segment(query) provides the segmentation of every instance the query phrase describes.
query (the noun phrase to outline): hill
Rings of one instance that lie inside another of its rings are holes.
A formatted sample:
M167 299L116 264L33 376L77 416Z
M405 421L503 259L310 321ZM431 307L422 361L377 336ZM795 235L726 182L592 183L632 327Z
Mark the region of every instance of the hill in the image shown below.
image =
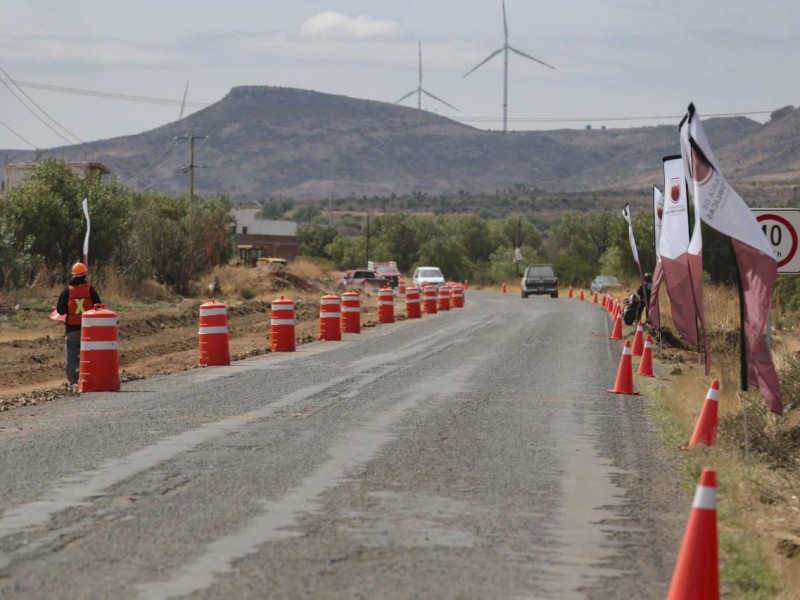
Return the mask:
M302 90L259 86L234 87L222 100L186 118L140 134L93 142L88 146L59 147L46 152L46 156L77 160L87 158L105 163L128 185L175 194L188 192L188 142L175 138L192 134L197 136L195 150L195 188L198 194L226 193L239 202L278 196L301 199L422 194L448 195L492 193L518 185L550 192L582 192L609 189L645 190L661 179L661 157L678 152L677 124L627 129L569 130L503 133L476 129L428 112L391 104ZM800 126L800 110L789 108L775 112L776 118L766 125L741 117L709 119L705 124L709 137L730 179L748 181L796 181L800 176L797 130ZM0 151L0 162L33 160L33 152Z

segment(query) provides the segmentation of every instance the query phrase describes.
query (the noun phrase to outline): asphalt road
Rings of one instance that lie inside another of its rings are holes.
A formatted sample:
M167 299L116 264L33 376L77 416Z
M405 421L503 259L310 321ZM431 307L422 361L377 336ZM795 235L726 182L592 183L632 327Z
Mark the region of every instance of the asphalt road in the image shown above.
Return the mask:
M602 310L588 302L469 291L465 308L345 335L343 341L305 344L294 353L265 355L233 364L124 384L120 393L94 393L9 412L0 422L0 597L4 599L329 598L664 598L692 498L677 485L641 397L611 395L622 343L608 340L609 320Z

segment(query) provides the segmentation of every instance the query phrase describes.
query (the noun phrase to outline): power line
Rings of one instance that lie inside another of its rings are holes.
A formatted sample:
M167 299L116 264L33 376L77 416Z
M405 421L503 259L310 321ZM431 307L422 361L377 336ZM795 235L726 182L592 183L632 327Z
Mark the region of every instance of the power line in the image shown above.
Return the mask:
M39 149L35 145L13 129L3 121L0 121L0 125L4 127L14 135L21 140L31 146L35 150Z
M14 86L18 88L19 90L36 108L58 127L79 143L86 147L88 147L84 141L63 126L45 110L32 98L23 90L19 87L4 69L0 66L0 72L2 72Z
M634 116L610 117L509 117L508 121L518 122L541 123L582 122L610 122L666 120L680 120L684 115L661 115L657 116ZM750 111L719 113L704 113L704 118L721 117L748 116L751 115L766 115L771 114L774 110L768 111ZM498 122L503 120L499 117L457 117L452 120L475 122Z
M205 108L212 104L203 102L189 101L183 102L183 100L162 98L118 93L54 85L23 81L18 80L13 82L18 86L60 93L89 96L110 99L145 103L169 105L179 107L183 105L193 108ZM0 82L6 83L6 79L0 78Z
M70 145L74 144L74 142L63 135L49 124L24 101L4 79L2 82L11 93L30 113L55 134Z

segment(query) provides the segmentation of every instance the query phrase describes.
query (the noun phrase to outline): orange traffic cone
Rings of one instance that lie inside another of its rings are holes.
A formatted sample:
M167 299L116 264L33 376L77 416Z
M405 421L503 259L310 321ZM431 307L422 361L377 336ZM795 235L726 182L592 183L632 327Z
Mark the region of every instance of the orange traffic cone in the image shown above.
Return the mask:
M585 299L584 291L582 290L580 290L579 299L580 301L584 301Z
M716 600L720 598L719 585L716 498L716 470L704 467L697 485L687 526L673 573L670 587L667 596L667 600Z
M654 377L652 362L652 352L653 342L652 337L648 334L645 338L644 346L640 363L637 372L638 375Z
M593 298L592 303L594 304L598 304L598 293L595 291L593 295Z
M613 308L611 313L612 319L616 319L617 317L621 315L622 309L621 304L619 300L616 300L613 305Z
M568 298L573 298L573 289L571 285L568 290Z
M608 339L617 340L623 340L622 333L622 320L620 315L616 315L618 316L614 320L614 324L612 332Z
M633 395L640 394L633 389L633 378L632 367L631 346L630 341L626 340L618 369L615 383L613 388L607 391L611 393Z
M642 356L644 339L644 325L641 321L637 323L637 328L634 337L632 347L632 356Z
M504 295L507 291L506 284L504 281L502 284L502 292Z
M695 428L689 443L689 449L698 444L703 444L707 446L714 445L716 436L719 393L719 380L713 379L709 388L700 414L696 423Z

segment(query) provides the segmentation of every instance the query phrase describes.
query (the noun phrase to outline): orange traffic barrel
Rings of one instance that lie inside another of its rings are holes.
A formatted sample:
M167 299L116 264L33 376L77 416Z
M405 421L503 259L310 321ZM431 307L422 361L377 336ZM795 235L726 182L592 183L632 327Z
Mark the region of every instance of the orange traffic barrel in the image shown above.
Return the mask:
M450 290L451 296L451 306L454 308L462 308L464 305L464 288L462 284L458 283L453 283L455 284L451 284Z
M405 294L405 305L406 317L410 319L415 318L421 318L421 314L420 293L418 287L413 286L406 289Z
M292 352L296 350L295 331L295 317L294 302L281 296L279 299L272 301L271 306L270 337L270 350L273 352Z
M121 387L119 373L117 330L117 314L104 308L101 304L82 314L80 360L78 386L78 392L113 391L119 391Z
M343 292L341 299L341 330L345 333L361 333L361 322L360 317L361 311L359 294L353 291Z
M439 311L450 311L450 288L449 284L444 284L439 288L438 293L438 302L437 307Z
M228 320L226 305L219 303L212 299L212 301L202 304L199 309L198 352L198 365L211 366L230 365Z
M320 302L319 339L329 341L341 341L340 313L340 297L330 293L321 297Z
M378 293L378 323L394 323L394 301L393 290L389 287L382 287Z
M423 288L423 309L426 314L437 314L437 290L435 286L431 285L425 285Z

